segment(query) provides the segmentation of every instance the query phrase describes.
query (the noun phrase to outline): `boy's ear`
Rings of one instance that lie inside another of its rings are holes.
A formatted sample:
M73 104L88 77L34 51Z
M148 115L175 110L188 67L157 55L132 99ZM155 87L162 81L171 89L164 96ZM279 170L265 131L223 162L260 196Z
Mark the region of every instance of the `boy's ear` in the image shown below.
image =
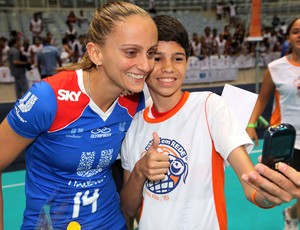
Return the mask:
M92 62L97 66L103 65L102 64L102 56L101 49L96 45L94 44L96 43L90 42L86 45L86 47L87 51Z

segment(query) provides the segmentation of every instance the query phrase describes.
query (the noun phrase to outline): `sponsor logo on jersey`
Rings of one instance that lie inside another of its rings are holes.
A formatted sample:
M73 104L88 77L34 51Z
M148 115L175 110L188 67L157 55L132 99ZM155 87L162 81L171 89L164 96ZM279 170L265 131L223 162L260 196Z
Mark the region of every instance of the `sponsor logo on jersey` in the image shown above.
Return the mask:
M146 181L146 186L149 191L157 195L161 195L169 193L175 189L182 180L184 184L188 175L188 164L186 163L187 159L187 153L184 147L179 143L177 141L164 138L160 138L160 142L158 148L158 152L169 156L170 162L170 167L166 176L164 180L153 182L155 181ZM152 141L150 141L145 149L148 150L152 143ZM158 196L153 197L156 199Z
M111 137L112 133L111 135L111 129L106 127L102 128L98 128L93 130L91 130L91 136L89 137L94 138L104 138Z
M30 92L29 92L23 97L25 98L20 99L19 102L18 107L22 113L24 113L30 111L37 100L38 99L35 95Z
M26 113L30 111L34 105L35 103L38 99L35 95L30 92L28 92L23 98L19 100L19 104L15 106L15 110L16 114L20 121L24 123L27 122L21 115L20 113Z
M120 122L119 125L119 131L124 132L126 131L126 122Z
M58 92L58 94L57 99L63 101L79 101L79 96L81 95L81 91L75 92L76 91L71 91L63 89L59 89Z
M94 151L82 152L81 157L79 164L77 168L77 175L81 177L91 177L101 172L102 172L102 168L107 167L112 159L113 149L105 149L107 150L102 150L99 158L99 154L96 154L96 151Z
M83 132L83 128L73 128L72 130L71 128L70 134L67 134L66 137L71 138L82 138L81 132L82 134Z
M83 178L84 179L80 181L76 180L70 180L68 183L69 186L77 187L86 188L92 187L103 182L106 177L106 175L101 177L102 176L98 176L95 178L89 178L96 175L102 172L104 168L108 167L112 159L113 151L113 149L105 149L100 152L100 154L95 151L92 151L82 152L80 160L76 171L78 176Z

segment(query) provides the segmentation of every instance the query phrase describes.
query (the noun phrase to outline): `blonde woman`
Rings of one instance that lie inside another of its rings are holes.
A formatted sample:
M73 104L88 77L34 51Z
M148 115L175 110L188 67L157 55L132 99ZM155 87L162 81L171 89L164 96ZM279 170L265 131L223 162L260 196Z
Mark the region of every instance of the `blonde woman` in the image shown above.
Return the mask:
M86 47L87 51L80 63L61 68L59 73L47 78L36 84L18 101L0 126L0 170L3 171L24 149L26 153L26 205L23 222L21 229L66 229L71 225L80 225L82 229L126 229L125 220L120 210L119 197L112 177L111 166L119 153L121 142L131 122L133 115L144 107L144 100L143 93L136 94L129 96L120 96L122 91L126 90L136 93L143 91L145 78L154 66L154 55L157 45L157 29L151 17L146 11L133 4L122 2L110 2L96 10L90 24ZM0 229L4 228L1 208L1 220Z

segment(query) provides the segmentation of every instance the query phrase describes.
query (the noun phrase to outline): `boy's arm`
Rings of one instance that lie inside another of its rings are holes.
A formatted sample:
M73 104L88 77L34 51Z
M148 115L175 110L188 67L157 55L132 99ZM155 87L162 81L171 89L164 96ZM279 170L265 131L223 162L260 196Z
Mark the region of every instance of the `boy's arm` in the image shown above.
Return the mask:
M261 163L258 163L253 171L242 175L242 179L248 184L255 189L266 196L275 196L283 202L289 203L293 198L300 198L300 172L298 172L290 166L284 163L280 163L278 167L278 172L272 169Z
M157 150L159 143L159 137L157 133L153 133L153 143L143 157L138 161L136 163L131 173L127 170L124 170L124 181L123 186L121 192L121 208L124 214L132 217L135 215L137 210L140 206L142 202L144 182L148 179L152 181L158 181L164 179L165 175L168 171L170 165L169 160L169 156L159 153Z
M122 212L130 217L134 217L136 213L142 202L142 196L143 186L146 179L145 177L138 175L137 170L134 169L132 173L126 170L124 170L124 183L121 192L120 196L121 198L121 206Z
M260 180L256 180L256 183L251 185L246 179L245 175L250 175L255 172L254 166L245 149L242 145L232 151L229 156L228 160L238 177L243 187L246 197L249 201L262 208L270 208L276 206L274 205L279 205L284 202L289 202L293 197L283 188L271 180L264 178L261 176ZM279 173L273 171L274 175ZM282 179L285 176L281 175Z

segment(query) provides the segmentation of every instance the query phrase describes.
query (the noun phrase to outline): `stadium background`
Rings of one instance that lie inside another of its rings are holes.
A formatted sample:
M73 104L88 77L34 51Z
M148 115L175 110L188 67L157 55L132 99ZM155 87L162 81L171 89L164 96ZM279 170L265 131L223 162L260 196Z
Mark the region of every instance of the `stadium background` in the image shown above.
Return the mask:
M15 30L21 33L23 37L32 37L31 32L29 30L29 24L33 14L40 11L45 27L45 32L50 31L57 42L57 47L61 46L61 39L64 35L66 29L65 20L70 11L74 11L77 15L79 10L83 9L87 18L90 18L95 8L107 2L103 0L96 1L86 0L0 0L0 35L9 38L11 30ZM229 225L229 229L282 229L283 224L281 211L286 204L271 210L260 210L245 200L241 187L230 166L226 171L226 190ZM228 17L221 20L216 20L215 9L218 1L210 0L156 0L156 6L157 14L170 14L178 18L184 25L187 29L190 35L196 31L200 36L207 25L216 28L221 32L228 21ZM21 223L21 217L24 204L24 157L22 154L11 166L7 168L3 176L3 180L5 207L4 206L5 229L10 230L18 229ZM190 91L208 90L221 94L224 84L229 83L253 92L257 92L257 86L259 86L266 68L264 65L257 67L256 65L249 68L238 69L235 80L226 81L213 81L197 82L193 84L184 84L183 88ZM293 18L299 16L300 4L300 0L265 0L261 2L261 23L262 27L270 25L274 14L278 15L280 19L288 24ZM0 121L2 121L16 99L15 97L14 86L13 82L5 83L0 82ZM251 0L237 0L233 2L237 5L237 20L241 23L245 25L246 30L249 30L251 15ZM149 0L135 0L134 3L148 10ZM254 162L256 162L256 158L261 152L262 141L251 156ZM263 116L268 120L270 116L272 105L272 99L271 99ZM75 25L79 35L87 33L88 23L79 28ZM259 136L262 136L264 129L259 129ZM223 0L225 4L230 1Z

